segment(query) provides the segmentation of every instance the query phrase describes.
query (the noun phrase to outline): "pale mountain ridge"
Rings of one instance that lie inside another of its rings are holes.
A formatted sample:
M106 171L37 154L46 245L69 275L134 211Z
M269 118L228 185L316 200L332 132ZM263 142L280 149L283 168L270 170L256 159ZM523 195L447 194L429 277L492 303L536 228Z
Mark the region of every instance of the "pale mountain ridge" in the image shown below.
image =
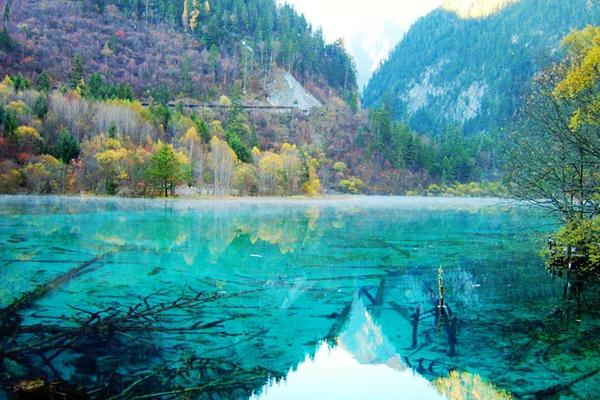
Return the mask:
M463 19L474 18L485 18L495 13L512 4L519 2L521 0L445 0L441 7L442 9L453 12Z

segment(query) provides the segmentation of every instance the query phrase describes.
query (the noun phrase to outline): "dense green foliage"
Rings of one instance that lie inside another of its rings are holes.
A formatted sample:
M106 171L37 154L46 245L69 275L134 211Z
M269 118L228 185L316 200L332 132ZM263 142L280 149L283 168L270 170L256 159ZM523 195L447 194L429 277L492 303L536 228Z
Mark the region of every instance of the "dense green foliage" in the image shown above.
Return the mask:
M227 127L225 131L225 139L234 152L239 160L245 163L250 163L252 159L250 148L258 145L256 138L251 138L251 128L248 119L248 117L241 107L241 103L239 89L235 88L234 93L232 107L229 113Z
M448 129L442 134L433 138L415 133L404 123L392 121L390 112L384 108L380 108L370 113L371 131L370 141L367 154L376 154L392 167L398 169L405 168L411 171L420 171L425 173L443 186L451 182L463 183L493 179L498 171L499 148L494 134L480 134L473 136L465 137L459 128L453 127Z
M562 276L570 270L577 273L579 278L592 279L596 279L600 277L600 216L587 220L576 220L569 223L559 230L550 240L548 245L542 253L545 259L549 271L554 274Z
M68 164L72 160L77 159L80 153L80 146L76 138L73 137L67 130L63 129L60 134L58 143L56 151L57 158L64 163Z
M1 104L0 105L0 127L5 135L9 136L13 134L17 127L17 118L16 113L12 110L8 109Z
M169 195L169 191L174 195L174 189L176 184L185 180L186 175L188 175L183 163L179 161L176 154L171 145L158 142L158 148L149 160L149 164L146 170L146 174L149 180L161 188L164 193L165 197Z
M112 85L105 81L99 73L92 73L88 81L84 86L83 94L90 99L99 100L117 99L130 100L130 101L134 100L133 90L129 84L120 84Z
M15 49L16 45L13 40L8 31L7 25L10 18L10 7L7 1L3 6L2 29L0 32L0 51L7 53L11 52Z
M396 116L407 120L410 127L422 132L443 132L449 124L461 124L467 134L492 130L503 127L521 105L521 98L533 75L548 64L564 35L577 28L600 21L600 2L585 0L522 0L484 19L462 19L452 12L437 10L417 21L376 72L364 92L363 105L374 108L388 95L397 105Z

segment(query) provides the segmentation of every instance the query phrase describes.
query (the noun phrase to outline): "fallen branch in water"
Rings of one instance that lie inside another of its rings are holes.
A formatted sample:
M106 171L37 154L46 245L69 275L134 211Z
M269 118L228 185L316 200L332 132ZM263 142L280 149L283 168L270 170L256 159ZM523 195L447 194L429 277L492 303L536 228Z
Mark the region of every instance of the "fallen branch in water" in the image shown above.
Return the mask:
M130 306L116 304L97 310L93 311L74 306L68 306L78 312L74 315L53 317L61 323L53 324L42 323L34 325L22 326L19 331L19 335L27 335L28 339L20 346L9 347L5 346L3 355L9 357L16 354L39 353L45 353L67 348L75 342L84 338L95 338L95 340L111 340L115 334L127 335L156 333L167 334L199 334L213 328L220 327L226 322L236 319L245 318L249 314L238 314L232 317L219 319L214 321L190 320L190 316L202 305L222 299L227 299L237 296L243 296L254 291L246 291L232 294L226 294L197 292L187 295L182 295L171 301L153 302L153 298L165 294L159 293L139 298L139 302ZM182 325L181 321L187 320L187 324ZM171 311L176 314L170 315Z
M120 393L116 395L109 398L108 400L115 400L121 398L122 398L130 392L137 386L141 384L145 381L153 377L162 371L161 369L157 369L151 373L140 378L136 380L127 387Z
M24 294L14 301L8 306L0 310L0 323L3 323L7 317L8 318L19 312L32 307L35 302L50 292L70 281L94 270L93 266L97 264L102 260L109 256L113 252L107 252L96 257L70 270L47 283L40 286L34 290Z
M168 391L152 392L127 397L133 399L145 399L194 393L197 395L204 392L212 399L211 393L219 394L221 398L231 398L246 397L265 383L268 378L278 377L283 375L281 373L268 370L261 367L256 367L249 369L244 369L235 363L229 361L196 357L193 356L185 362L190 371L196 371L198 376L204 377L204 383L198 384L202 381L195 381L193 377L190 377L186 380L195 384L193 386L185 387L176 387ZM181 375L180 371L170 370L172 382ZM236 391L244 391L244 396L235 396ZM205 377L209 377L208 381Z
M174 367L173 356L193 353L190 347L182 349L158 348L156 339L163 340L167 337L177 338L181 335L244 336L244 339L218 349L209 349L202 354L221 351L258 336L226 330L227 322L246 317L250 314L236 313L213 319L202 318L200 312L205 305L233 298L243 298L264 290L258 289L232 293L195 291L191 288L177 297L169 299L171 293L161 292L138 298L135 304L127 305L112 303L90 309L83 306L68 306L74 311L74 315L38 316L34 318L53 319L56 323L43 323L22 326L11 335L0 335L0 366L7 359L19 365L21 370L27 370L27 377L50 376L57 381L63 380L60 374L63 369L65 360L79 360L84 370L76 370L76 384L84 388L90 396L104 398L115 396L123 398L131 398L136 395L141 396L166 382L186 382L182 387L172 383L174 393L192 393L198 390L197 383L203 383L202 388L208 391L253 390L257 387L247 385L264 383L271 373L261 369L260 379L251 377L247 370L219 358L211 359L191 357L192 361ZM150 364L140 363L137 355L151 358ZM137 372L142 366L147 369L149 365L154 365L153 372ZM127 375L111 370L110 365L118 365ZM202 374L188 382L186 378L201 370ZM23 376L12 376L6 372L7 379L23 379ZM217 381L223 376L230 376L231 380ZM124 388L122 393L114 393L117 387ZM103 380L98 379L101 373L105 374ZM233 379L239 375L239 380Z
M574 379L568 382L564 383L560 383L538 391L532 392L523 393L519 394L519 397L531 397L535 399L542 399L553 398L562 393L572 388L576 384L590 378L594 376L600 372L600 368L597 368Z
M8 387L15 395L17 399L58 399L81 400L89 400L89 396L68 384L61 381L49 382L44 378L33 378L20 381Z

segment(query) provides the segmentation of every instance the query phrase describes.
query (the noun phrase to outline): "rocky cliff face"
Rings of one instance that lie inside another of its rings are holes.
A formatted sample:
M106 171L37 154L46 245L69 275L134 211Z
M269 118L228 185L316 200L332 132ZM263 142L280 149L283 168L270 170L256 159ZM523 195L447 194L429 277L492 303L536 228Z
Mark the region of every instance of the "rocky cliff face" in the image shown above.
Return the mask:
M493 1L473 0L447 0L442 7L416 22L371 79L363 94L363 106L376 107L384 102L395 105L397 117L407 121L412 128L422 132L441 132L451 125L462 127L467 133L492 130L505 126L521 105L521 99L534 74L545 67L560 55L560 44L562 37L574 29L580 29L589 24L600 24L600 3L587 0L497 0Z
M268 97L268 102L271 106L282 107L290 107L299 109L303 111L309 111L314 108L323 106L311 93L309 93L290 73L279 71L275 71L273 75L273 81L270 86L270 94Z

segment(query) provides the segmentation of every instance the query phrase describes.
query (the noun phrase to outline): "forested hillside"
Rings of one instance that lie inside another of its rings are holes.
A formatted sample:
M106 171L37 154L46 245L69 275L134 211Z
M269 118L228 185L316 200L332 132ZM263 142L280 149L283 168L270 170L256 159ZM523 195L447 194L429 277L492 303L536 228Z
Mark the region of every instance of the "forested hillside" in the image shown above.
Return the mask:
M385 108L369 113L357 109L355 67L340 42L326 45L321 34L289 6L277 6L273 0L228 1L100 0L91 1L23 0L3 4L3 27L0 33L2 83L0 87L0 193L90 193L132 196L172 195L178 186L183 193L223 195L266 195L315 194L323 192L367 193L500 194L498 184L468 184L496 179L498 158L492 137L465 138L456 128L436 137L414 132L402 123L394 121L391 109ZM286 82L292 87L303 90L292 76L323 104L310 110L247 110L244 105L264 105L271 98L287 97L286 92L273 97L272 82ZM188 108L186 103L207 104L212 107Z
M99 73L109 83L131 85L138 96L158 95L160 90L169 92L170 100L183 96L208 99L230 92L234 82L240 80L246 93L262 95L274 68L279 67L286 70L321 97L331 96L330 89L345 99L354 99L356 80L353 63L340 42L326 44L320 30L316 30L289 5L277 6L274 0L178 0L94 0L72 1L50 0L21 0L5 3L4 30L0 41L1 75L18 72L32 77L45 70L59 83L68 82L73 58L79 57L84 81L90 73Z
M600 22L600 2L587 0L539 0L501 1L494 3L494 8L478 7L477 1L455 0L417 21L373 76L363 95L363 106L373 107L384 102L394 105L396 117L406 120L413 129L422 132L443 132L450 124L462 127L466 134L503 127L521 105L521 98L534 74L560 56L559 46L561 38L574 29L580 29L589 24Z

